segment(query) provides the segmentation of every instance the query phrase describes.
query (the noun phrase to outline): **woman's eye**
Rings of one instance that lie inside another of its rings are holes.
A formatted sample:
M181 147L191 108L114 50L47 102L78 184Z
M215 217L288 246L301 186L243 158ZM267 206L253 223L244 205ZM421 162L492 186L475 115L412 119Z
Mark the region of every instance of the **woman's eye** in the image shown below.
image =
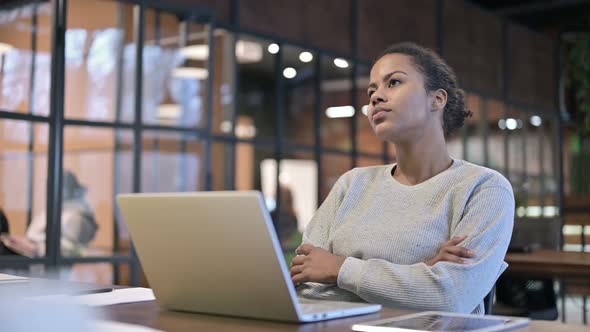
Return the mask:
M389 82L389 87L391 87L397 85L401 83L402 82L396 79L394 79Z
M367 92L369 99L371 97L374 92L375 91L371 90Z

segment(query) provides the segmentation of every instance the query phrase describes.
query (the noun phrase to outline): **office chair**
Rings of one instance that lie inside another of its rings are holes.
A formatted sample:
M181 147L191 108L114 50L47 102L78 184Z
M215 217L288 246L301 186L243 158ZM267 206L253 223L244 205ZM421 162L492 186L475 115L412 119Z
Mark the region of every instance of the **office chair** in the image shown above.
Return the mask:
M496 303L495 310L497 314L502 315L528 317L533 319L554 320L558 318L557 301L556 292L554 288L554 278L540 278L528 275L501 275L496 283ZM541 221L537 218L520 218L515 222L512 236L509 247L507 252L527 252L539 248L555 250L560 247L562 230L562 217L546 218Z
M484 314L487 315L491 315L492 313L493 303L495 292L495 284L490 291L484 298L483 303L484 301Z

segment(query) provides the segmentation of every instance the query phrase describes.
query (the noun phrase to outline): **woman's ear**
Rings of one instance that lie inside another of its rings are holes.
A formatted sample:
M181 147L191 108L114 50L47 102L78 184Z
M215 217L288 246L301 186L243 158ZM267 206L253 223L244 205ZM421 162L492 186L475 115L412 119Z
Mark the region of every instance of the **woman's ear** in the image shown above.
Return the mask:
M448 95L446 90L442 89L439 89L433 92L432 108L432 111L440 111L444 110L444 108L447 102Z

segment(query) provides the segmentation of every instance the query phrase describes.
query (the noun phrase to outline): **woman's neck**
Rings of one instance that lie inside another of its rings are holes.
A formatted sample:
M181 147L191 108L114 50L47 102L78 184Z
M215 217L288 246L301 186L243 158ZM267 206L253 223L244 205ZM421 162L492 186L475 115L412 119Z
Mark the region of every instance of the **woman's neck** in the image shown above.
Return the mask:
M406 185L415 185L423 182L446 170L451 166L453 161L448 153L444 139L426 140L423 142L399 143L395 144L396 148L396 154L397 166L394 172L393 177L399 182Z

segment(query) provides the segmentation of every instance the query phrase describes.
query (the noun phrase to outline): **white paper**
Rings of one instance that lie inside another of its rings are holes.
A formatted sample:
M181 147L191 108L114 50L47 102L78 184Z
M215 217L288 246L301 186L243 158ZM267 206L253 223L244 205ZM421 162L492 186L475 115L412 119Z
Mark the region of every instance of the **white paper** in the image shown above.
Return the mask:
M162 332L152 328L139 325L129 324L110 321L97 321L92 323L92 327L95 332Z
M138 302L156 300L152 290L148 288L141 288L133 288L115 289L109 292L80 295L66 295L62 294L58 295L40 296L26 298L29 300L53 303L63 303L79 305L96 306L104 306L118 304Z
M0 272L0 284L8 283L21 282L25 282L29 280L28 278L24 277L6 274L1 274Z
M131 288L115 289L111 292L99 293L75 296L72 296L73 302L91 306L102 306L126 303L138 302L155 300L155 297L151 289L138 287L139 288Z

